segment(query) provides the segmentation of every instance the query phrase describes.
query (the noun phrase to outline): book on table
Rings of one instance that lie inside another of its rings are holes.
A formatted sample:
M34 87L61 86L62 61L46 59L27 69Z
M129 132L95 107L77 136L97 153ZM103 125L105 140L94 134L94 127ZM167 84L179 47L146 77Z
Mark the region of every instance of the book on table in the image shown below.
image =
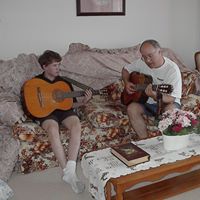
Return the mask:
M150 154L149 154L145 151L139 147L134 144L130 142L130 143L123 144L111 147L111 153L114 155L128 166L130 167L131 166L141 163L149 161L150 157Z

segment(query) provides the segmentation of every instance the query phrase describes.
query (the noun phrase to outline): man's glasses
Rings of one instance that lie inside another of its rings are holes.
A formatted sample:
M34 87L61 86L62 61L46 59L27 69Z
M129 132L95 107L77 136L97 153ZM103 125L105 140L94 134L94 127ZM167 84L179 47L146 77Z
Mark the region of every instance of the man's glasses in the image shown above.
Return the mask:
M157 48L155 51L147 55L146 56L142 55L141 60L145 61L149 60L153 60L151 59L155 56L153 55L157 52Z

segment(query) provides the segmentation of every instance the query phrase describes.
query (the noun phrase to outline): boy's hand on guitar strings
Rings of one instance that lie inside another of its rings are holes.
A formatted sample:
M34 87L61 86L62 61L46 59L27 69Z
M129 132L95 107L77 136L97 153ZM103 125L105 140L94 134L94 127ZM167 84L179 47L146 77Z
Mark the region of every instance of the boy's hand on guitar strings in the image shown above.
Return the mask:
M84 98L82 102L85 104L92 98L92 91L90 90L86 90L85 93Z

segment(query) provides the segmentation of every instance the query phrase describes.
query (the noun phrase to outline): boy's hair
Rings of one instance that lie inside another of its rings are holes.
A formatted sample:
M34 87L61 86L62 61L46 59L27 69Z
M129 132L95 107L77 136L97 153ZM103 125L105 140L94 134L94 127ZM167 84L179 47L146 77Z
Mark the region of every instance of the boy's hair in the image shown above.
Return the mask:
M49 50L45 50L43 54L39 56L38 61L42 68L43 68L44 64L46 66L56 61L56 62L60 62L62 59L60 55L56 52Z

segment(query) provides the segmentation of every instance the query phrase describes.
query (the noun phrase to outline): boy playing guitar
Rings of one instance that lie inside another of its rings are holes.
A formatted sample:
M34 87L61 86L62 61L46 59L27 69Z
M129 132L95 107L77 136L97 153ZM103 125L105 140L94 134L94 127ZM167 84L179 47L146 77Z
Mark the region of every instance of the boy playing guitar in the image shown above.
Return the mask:
M63 171L62 179L67 183L71 185L72 189L77 193L83 192L84 188L84 184L79 180L76 174L76 162L80 144L81 129L81 125L79 119L77 115L73 108L75 107L80 106L85 104L91 99L92 95L92 91L86 89L83 101L79 103L77 102L73 102L73 107L72 109L70 105L68 109L55 109L46 116L37 118L39 120L42 127L47 132L50 143L54 153ZM36 81L43 84L43 82L49 83L49 85L64 82L66 83L71 91L73 91L72 85L64 80L59 74L59 68L61 61L61 56L57 53L50 50L46 50L39 58L38 60L41 66L44 71L43 73L35 77ZM70 132L70 139L68 149L68 161L66 160L66 156L62 145L60 140L59 133L59 125L62 123ZM37 92L39 101L41 105L39 106L43 107L42 97L41 92L42 92L40 87L34 87ZM34 96L29 95L31 100ZM44 90L47 90L48 88L44 86Z

